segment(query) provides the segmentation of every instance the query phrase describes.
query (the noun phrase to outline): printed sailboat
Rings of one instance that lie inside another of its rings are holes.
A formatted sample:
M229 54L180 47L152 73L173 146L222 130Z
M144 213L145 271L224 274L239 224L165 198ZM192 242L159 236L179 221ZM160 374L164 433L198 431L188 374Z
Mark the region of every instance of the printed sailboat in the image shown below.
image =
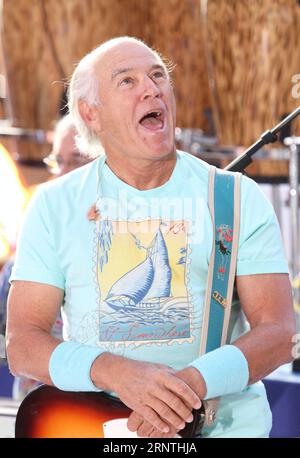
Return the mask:
M159 310L164 302L170 298L171 290L171 278L172 274L169 262L167 247L160 229L159 228L148 250L146 259L124 275L113 284L105 300L108 305L115 310L131 311L142 310Z

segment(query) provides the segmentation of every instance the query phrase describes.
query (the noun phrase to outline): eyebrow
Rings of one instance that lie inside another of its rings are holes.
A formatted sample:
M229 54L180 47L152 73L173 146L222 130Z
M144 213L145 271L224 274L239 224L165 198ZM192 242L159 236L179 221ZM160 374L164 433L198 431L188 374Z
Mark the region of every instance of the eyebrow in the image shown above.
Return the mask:
M133 70L133 68L132 68L126 67L128 68L120 68L113 71L112 74L111 78L112 80L117 76L120 74L129 72Z
M112 73L111 80L112 80L117 76L121 74L129 72L134 70L134 68L132 67L123 67L125 68L120 68L113 71ZM164 67L162 65L158 64L155 64L151 66L150 71L156 69L160 69L164 71L165 74L166 72L166 71Z

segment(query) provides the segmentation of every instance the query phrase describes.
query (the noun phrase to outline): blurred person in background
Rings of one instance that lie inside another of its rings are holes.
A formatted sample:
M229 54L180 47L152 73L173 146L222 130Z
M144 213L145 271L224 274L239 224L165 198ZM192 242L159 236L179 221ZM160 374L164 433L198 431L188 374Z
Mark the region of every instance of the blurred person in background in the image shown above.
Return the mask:
M47 166L49 171L52 175L50 179L56 178L74 170L92 160L87 154L81 152L76 145L75 137L77 132L73 122L69 115L65 115L56 124L53 136L53 145L51 153L43 160ZM0 318L1 334L5 336L6 320L6 315L7 299L10 287L9 280L15 257L11 256L4 265L0 273ZM20 401L34 388L40 384L36 380L24 377L15 377L12 394L13 398ZM62 321L59 315L52 329L52 335L58 338L62 337ZM33 193L36 187L33 188Z
M77 132L73 121L69 115L66 115L57 122L54 133L53 142L53 147L51 153L44 160L44 162L47 166L50 172L57 177L65 174L91 161L91 158L77 147L76 138Z

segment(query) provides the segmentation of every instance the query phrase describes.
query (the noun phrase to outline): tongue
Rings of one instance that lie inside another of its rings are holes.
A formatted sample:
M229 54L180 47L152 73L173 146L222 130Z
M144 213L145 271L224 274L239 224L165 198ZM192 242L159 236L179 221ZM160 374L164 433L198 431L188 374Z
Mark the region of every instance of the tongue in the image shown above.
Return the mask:
M153 117L145 117L141 122L142 126L150 130L158 130L162 128L163 127L163 123L161 119Z

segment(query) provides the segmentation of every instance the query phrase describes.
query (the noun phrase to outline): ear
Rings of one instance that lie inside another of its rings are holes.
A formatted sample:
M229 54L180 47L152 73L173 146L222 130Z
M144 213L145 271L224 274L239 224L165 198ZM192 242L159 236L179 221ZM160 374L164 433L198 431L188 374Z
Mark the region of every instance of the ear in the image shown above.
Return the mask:
M99 109L94 105L89 105L85 100L81 99L78 103L78 108L80 115L83 120L93 131L97 132L101 132L102 128Z

